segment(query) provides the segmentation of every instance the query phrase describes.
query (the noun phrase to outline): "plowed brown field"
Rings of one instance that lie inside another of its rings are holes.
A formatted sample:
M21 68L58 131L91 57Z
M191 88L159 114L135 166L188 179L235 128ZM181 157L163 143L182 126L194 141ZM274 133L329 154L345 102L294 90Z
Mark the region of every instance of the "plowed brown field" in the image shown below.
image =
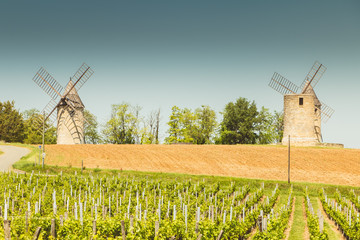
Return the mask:
M144 171L182 173L206 175L216 175L275 180L287 180L287 147L277 146L266 146L238 145L234 146L222 145L206 145L202 146L196 145L50 145L45 147L47 152L47 164L54 165L80 167L83 159L85 168L100 168ZM291 181L315 182L342 185L360 186L360 149L299 148L291 147Z

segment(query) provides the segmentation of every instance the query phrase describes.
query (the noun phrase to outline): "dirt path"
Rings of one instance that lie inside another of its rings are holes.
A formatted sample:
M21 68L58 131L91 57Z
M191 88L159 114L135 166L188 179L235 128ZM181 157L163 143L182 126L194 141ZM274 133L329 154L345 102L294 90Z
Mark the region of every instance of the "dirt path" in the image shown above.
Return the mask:
M12 165L22 157L26 155L30 152L30 150L26 148L13 146L5 145L0 145L0 150L5 153L3 154L1 154L0 157L0 171L8 171L10 168L11 170Z
M324 220L328 223L331 228L335 233L338 239L345 240L347 239L343 236L333 220L329 219L324 210L322 206L322 204L319 198L317 198L318 203L319 205L319 209L320 209L323 216L324 216Z
M303 216L305 221L305 225L304 238L305 240L309 240L310 239L309 228L308 230L307 219L306 215L305 202L304 203L305 199L303 199L302 204L303 212Z
M285 231L285 239L288 240L289 238L290 232L293 224L294 218L295 207L296 197L294 197L294 200L292 206L292 210L289 220L289 226Z

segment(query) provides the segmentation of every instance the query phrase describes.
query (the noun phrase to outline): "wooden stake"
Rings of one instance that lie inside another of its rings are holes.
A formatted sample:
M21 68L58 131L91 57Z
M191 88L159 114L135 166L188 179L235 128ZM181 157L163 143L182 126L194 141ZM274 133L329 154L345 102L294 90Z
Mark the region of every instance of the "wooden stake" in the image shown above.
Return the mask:
M51 235L55 240L56 238L56 224L55 219L51 219Z
M5 240L10 240L11 238L11 226L10 228L11 221L9 220L4 220L4 228Z
M159 229L159 221L155 221L155 236L157 236Z
M288 137L288 183L290 183L290 134Z
M38 240L40 233L42 228L40 227L38 227L35 232L33 236L33 240Z
M222 231L224 230L221 230L216 240L220 240L221 239L224 232Z
M96 220L93 220L93 234L95 237L96 233Z
M28 221L28 211L26 211L25 214L25 229L27 233L28 231L29 224Z
M126 239L125 224L123 219L121 222L122 239L125 240L126 240Z
M261 232L263 231L263 227L262 229L263 225L262 220L263 220L261 214L258 218L258 223L260 233Z
M133 219L134 219L133 215L130 215L130 232L133 233Z

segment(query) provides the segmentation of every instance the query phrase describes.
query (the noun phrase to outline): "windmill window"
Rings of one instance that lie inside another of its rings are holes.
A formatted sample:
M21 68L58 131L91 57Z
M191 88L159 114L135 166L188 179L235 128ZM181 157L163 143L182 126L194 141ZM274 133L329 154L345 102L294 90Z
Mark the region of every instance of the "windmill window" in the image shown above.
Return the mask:
M299 105L302 106L303 104L303 98L299 98Z

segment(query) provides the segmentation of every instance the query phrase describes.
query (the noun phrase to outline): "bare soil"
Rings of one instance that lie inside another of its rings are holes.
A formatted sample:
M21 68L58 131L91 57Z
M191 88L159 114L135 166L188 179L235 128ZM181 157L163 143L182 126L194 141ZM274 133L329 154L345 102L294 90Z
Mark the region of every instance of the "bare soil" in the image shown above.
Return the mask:
M295 207L296 197L294 197L292 205L292 210L289 220L289 222L284 234L285 234L285 240L288 240L289 238L290 232L293 224L294 218Z
M104 145L46 145L47 156L46 163L53 165L80 167L82 159L86 168L97 168L160 172L185 173L203 175L216 175L275 180L287 180L288 154L287 147L281 146L228 145ZM360 186L360 149L348 149L292 147L291 152L291 181L326 183L328 184Z
M305 204L305 200L303 197L302 207L303 211L303 215L305 223L304 239L304 240L308 240L310 239L310 235L307 222L306 209Z

